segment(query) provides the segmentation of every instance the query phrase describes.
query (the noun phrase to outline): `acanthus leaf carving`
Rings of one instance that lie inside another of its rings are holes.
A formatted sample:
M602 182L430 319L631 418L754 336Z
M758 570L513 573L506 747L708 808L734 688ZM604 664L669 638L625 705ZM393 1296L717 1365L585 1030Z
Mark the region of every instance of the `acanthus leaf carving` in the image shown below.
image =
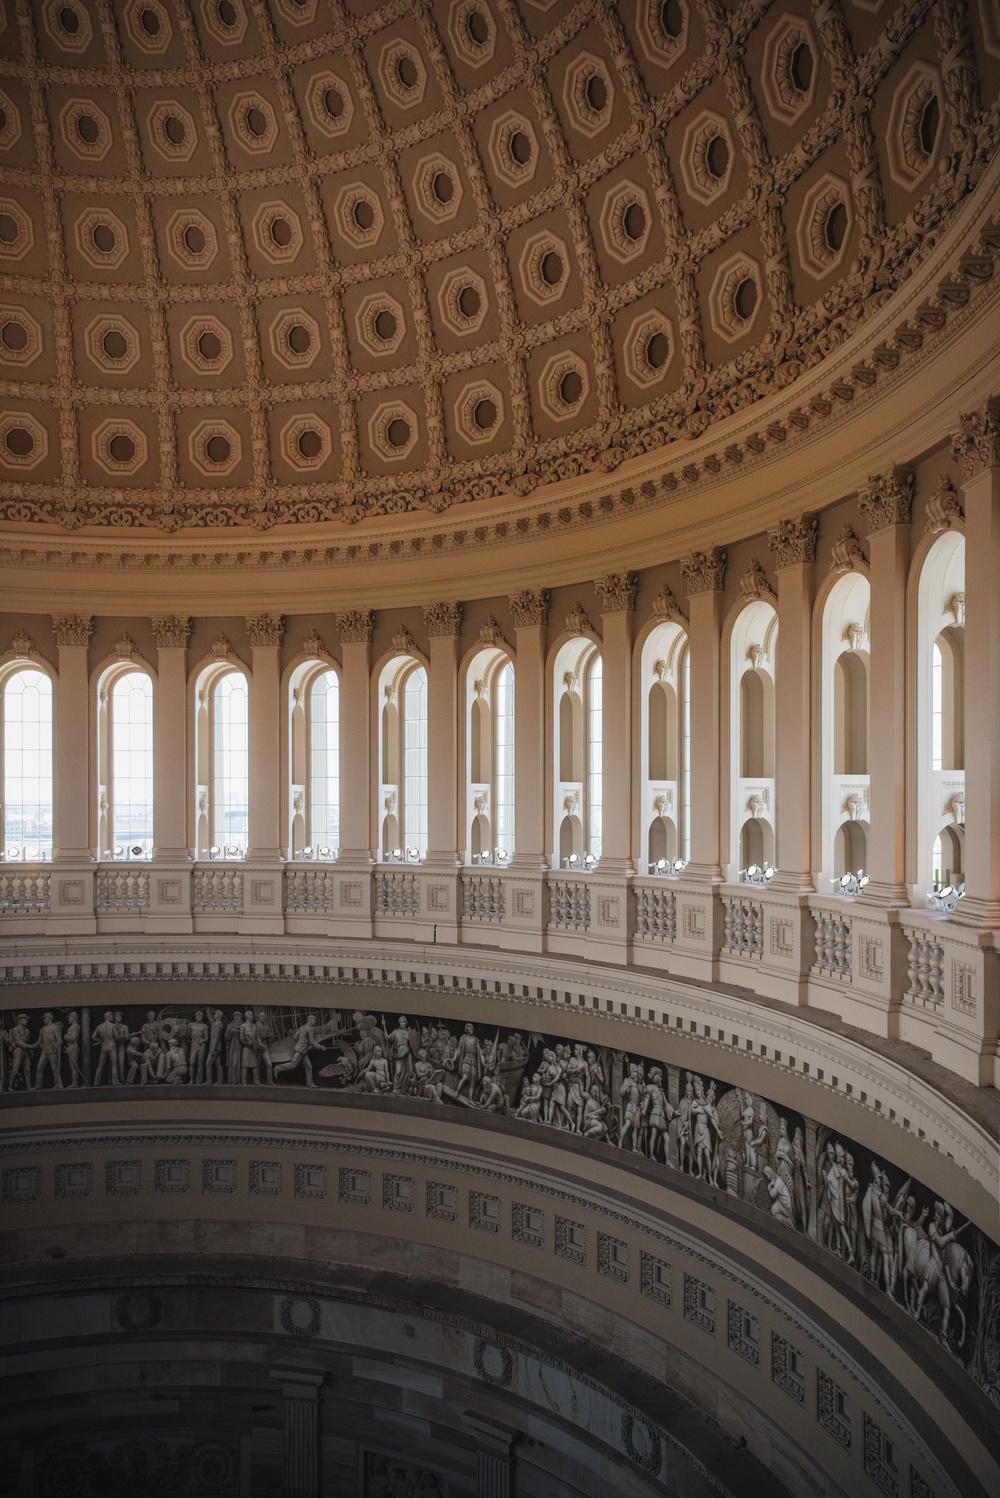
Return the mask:
M496 618L491 613L479 630L478 643L483 646L501 647L506 644L502 631Z
M138 649L133 639L127 632L123 632L114 645L114 655L120 660L133 659L138 657Z
M659 591L652 601L652 612L657 621L666 622L679 618L681 614L680 607L676 598L669 586L664 585Z
M370 610L352 610L337 614L337 624L343 643L371 643L375 621L374 611Z
M689 596L705 592L722 590L724 583L727 555L723 548L714 547L708 550L691 552L681 560L681 570L686 583Z
M818 526L818 516L807 514L797 519L784 520L768 531L768 545L775 557L775 565L780 570L791 566L815 561Z
M637 578L633 572L618 573L608 573L595 580L594 587L601 600L601 610L603 614L626 612L634 609L637 590Z
M568 633L578 636L591 631L592 626L588 616L578 601L566 617L565 626Z
M914 482L913 473L902 469L895 469L884 475L869 475L867 485L858 492L858 501L872 534L896 525L909 524L911 516Z
M749 562L739 584L739 590L741 598L750 601L759 599L764 595L771 592L766 575L760 563L756 558L752 558Z
M509 597L508 602L515 628L543 625L547 622L550 597L549 591L545 589L526 589Z
M263 614L246 620L246 626L251 645L255 648L280 646L283 642L285 627L284 617L280 615L269 615Z
M24 630L19 630L12 638L7 653L16 657L29 658L35 654L35 646L30 636Z
M152 618L151 623L155 642L158 648L186 648L190 640L191 628L191 621L189 617L168 616L160 618Z
M322 657L328 654L324 641L314 628L303 642L302 653L308 657Z
M414 655L416 648L416 644L407 626L403 624L392 636L391 643L395 652L404 655Z
M851 526L845 524L831 550L831 571L839 575L866 567L866 562L860 542Z
M223 631L210 646L210 653L217 661L234 659L235 653L232 644Z
M952 455L962 466L966 481L991 467L1000 466L1000 409L997 402L990 401L983 411L966 414L960 417L959 431L952 436L951 447Z
M58 646L88 646L92 635L94 626L94 616L67 615L53 616L52 622Z
M459 634L463 615L463 604L443 601L424 606L423 611L424 619L430 637L455 637Z
M964 518L964 512L953 485L947 475L942 475L936 489L927 503L925 531L930 534L935 535L949 529Z

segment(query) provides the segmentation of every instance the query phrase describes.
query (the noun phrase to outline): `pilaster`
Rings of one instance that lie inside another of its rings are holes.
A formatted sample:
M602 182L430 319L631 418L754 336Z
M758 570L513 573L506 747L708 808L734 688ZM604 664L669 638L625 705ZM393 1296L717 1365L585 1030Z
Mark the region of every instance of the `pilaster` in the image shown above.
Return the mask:
M520 1437L521 1432L472 1411L463 1411L463 1423L476 1440L477 1460L477 1475L476 1498L513 1498L514 1445Z
M776 735L776 871L772 889L808 895L814 889L811 873L811 756L810 737L811 691L811 628L813 604L817 517L809 515L782 522L767 534L778 573L778 649L775 692L776 720L781 729Z
M187 777L187 725L189 714L187 697L186 654L191 629L190 618L167 617L151 620L157 647L157 682L154 721L154 858L157 862L187 862L192 855L193 826L188 806Z
M282 1498L319 1498L319 1392L325 1376L322 1372L278 1367L270 1369L271 1377L281 1382L283 1398L283 1443Z
M421 881L422 918L436 930L436 939L449 942L458 941L458 922L462 883L458 874L461 860L458 848L459 804L458 738L459 726L458 660L462 607L461 603L441 602L423 607L429 637L428 710L428 840L426 866L440 878Z
M280 780L275 768L280 764L280 648L284 634L284 619L280 616L263 615L246 621L252 652L253 677L250 687L249 714L249 827L247 859L259 865L278 865L283 859L280 823Z
M529 950L542 951L545 922L545 789L547 782L545 751L545 657L549 594L545 589L525 590L508 599L516 634L515 698L515 824L514 855L506 885L505 931L517 932L516 944Z
M909 904L905 870L906 795L906 592L911 550L910 532L913 480L911 473L897 469L885 475L873 475L857 498L868 523L871 591L871 662L869 692L870 796L871 803L868 866L869 882L861 900L887 908Z
M371 610L356 610L336 616L342 643L340 766L341 772L340 845L339 862L368 867L373 862L370 829L370 811L372 800L371 773L371 725L370 702L371 643L375 616Z
M54 716L54 820L53 861L93 861L94 853L90 833L92 782L88 748L90 741L89 644L93 629L93 616L62 615L52 618L59 652L59 683Z
M718 547L708 551L691 553L680 561L689 600L689 644L691 667L691 858L685 872L685 882L714 883L722 881L721 854L721 642L726 552Z

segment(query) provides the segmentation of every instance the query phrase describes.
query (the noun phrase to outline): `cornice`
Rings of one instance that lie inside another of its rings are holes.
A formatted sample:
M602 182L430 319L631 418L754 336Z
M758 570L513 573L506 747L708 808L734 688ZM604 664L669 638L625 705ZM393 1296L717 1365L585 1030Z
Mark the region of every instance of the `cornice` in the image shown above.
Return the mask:
M604 475L576 475L535 491L530 500L508 497L461 506L444 517L385 516L365 523L364 535L345 527L275 528L265 545L225 532L159 539L147 532L107 538L45 526L7 523L0 528L0 575L10 607L28 611L38 595L39 573L62 607L133 613L123 592L167 612L203 612L205 574L211 573L225 598L304 612L320 608L422 603L430 590L452 579L460 556L466 599L507 593L516 547L519 582L550 585L578 579L598 555L607 567L627 568L639 546L650 561L668 561L724 532L727 541L759 533L806 503L815 512L863 486L868 473L950 441L965 414L984 405L1000 383L1000 279L992 273L1000 252L1000 158L996 159L962 212L905 282L838 350L787 389L721 422L697 441L677 442L618 468L613 486ZM808 495L803 496L803 472L810 474Z

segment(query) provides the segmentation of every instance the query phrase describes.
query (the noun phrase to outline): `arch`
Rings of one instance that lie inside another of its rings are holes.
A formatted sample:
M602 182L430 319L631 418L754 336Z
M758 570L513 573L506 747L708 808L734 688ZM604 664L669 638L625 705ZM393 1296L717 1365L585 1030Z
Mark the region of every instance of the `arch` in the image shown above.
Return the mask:
M636 696L638 704L637 736L639 791L637 806L639 821L638 845L645 843L649 863L654 866L661 857L687 857L689 850L690 758L690 661L687 632L682 620L655 621L642 636L636 652Z
M867 870L868 854L868 824L864 821L847 819L838 827L834 842L834 878L837 882L846 874L852 873L859 875Z
M740 849L741 869L747 869L754 865L759 867L773 864L774 854L774 833L770 823L760 818L750 817L745 820L740 830Z
M965 536L958 526L940 533L927 548L913 576L913 599L916 609L912 663L914 672L913 713L911 724L916 791L909 831L912 840L907 872L913 879L913 900L922 904L936 887L937 871L951 865L953 858L964 863L964 847L943 842L940 864L937 855L942 826L955 828L965 821L964 722L965 674ZM941 875L944 883L960 882Z
M154 746L155 680L146 663L137 657L120 659L97 675L97 848L99 857L130 860L151 858L154 841Z
M340 756L341 752L340 669L330 658L308 657L294 666L287 683L288 761L288 856L329 860L336 857L340 846Z
M729 682L730 825L731 857L740 869L749 866L744 856L747 839L755 846L759 839L755 830L744 836L743 828L749 814L751 820L759 820L758 807L773 817L775 804L775 686L778 623L776 610L767 597L744 603L730 618L724 658L728 660ZM750 863L773 859L773 827L770 832L771 844L760 857L751 856Z
M603 669L600 644L595 634L589 633L564 637L550 654L553 738L552 761L554 776L552 789L554 861L558 867L572 852L581 855L589 852L599 859L602 837L601 817L603 805Z
M472 862L508 861L514 850L515 765L514 760L514 660L505 645L490 645L477 647L464 663L465 858Z
M427 854L428 781L427 718L428 668L427 660L415 652L394 652L378 665L375 676L378 735L380 857L385 859L399 848L416 849L421 858Z
M828 887L844 874L865 866L867 846L857 852L857 833L841 830L848 822L856 826L868 812L870 788L869 762L870 668L869 638L871 589L867 571L860 568L836 577L817 604L819 651L817 682L819 721L818 747L819 863L817 888Z
M200 668L195 677L195 763L197 782L195 805L195 847L200 857L239 859L245 857L249 838L249 703L252 679L241 661L231 653Z
M0 802L3 842L0 852L4 862L42 862L52 858L54 826L53 736L56 676L49 666L33 657L12 659L0 669L0 765Z
M936 891L948 886L955 887L965 886L965 825L957 822L946 824L941 827L933 844L931 861L932 887Z

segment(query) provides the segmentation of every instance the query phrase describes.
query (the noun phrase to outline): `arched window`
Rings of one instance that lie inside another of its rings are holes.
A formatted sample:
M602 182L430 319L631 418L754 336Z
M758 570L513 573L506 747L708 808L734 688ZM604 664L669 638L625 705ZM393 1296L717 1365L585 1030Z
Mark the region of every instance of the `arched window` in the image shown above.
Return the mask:
M870 584L866 573L859 570L846 573L834 582L824 602L820 618L821 662L819 686L821 719L819 780L820 784L822 866L819 872L819 888L839 887L841 876L867 870L869 811L869 694L870 664L869 641Z
M770 602L763 598L747 603L736 616L731 627L729 648L730 670L730 857L740 869L773 862L776 824L775 783L775 685L777 645L777 613Z
M507 862L514 852L514 667L504 652L491 647L477 652L467 666L467 714L466 718L468 781L466 819L466 856L472 863Z
M379 763L381 768L380 803L383 810L380 833L381 857L426 857L428 840L428 680L426 668L411 656L395 656L380 671Z
M554 660L555 718L554 760L557 776L554 788L554 831L556 855L561 866L584 867L596 862L601 857L603 805L603 665L599 649L590 638L575 637L561 646Z
M935 539L922 563L917 583L916 694L915 734L917 795L916 818L916 859L910 874L916 879L914 894L918 899L947 885L958 886L964 884L965 801L964 772L964 572L965 540L960 530L950 529Z
M3 821L3 855L7 861L46 861L52 857L53 829L53 687L49 675L32 667L22 667L4 677L0 691L0 740L3 752L2 783L0 787Z
M290 759L291 777L289 856L328 860L336 857L340 844L340 681L336 671L321 662L308 661L294 671L291 683Z
M199 679L196 748L198 779L196 846L201 857L245 858L249 835L249 684L246 674L237 667L225 665L205 670Z
M154 693L152 677L139 667L113 668L102 677L98 695L98 745L99 785L98 849L101 857L134 859L151 857L153 845L153 727Z

